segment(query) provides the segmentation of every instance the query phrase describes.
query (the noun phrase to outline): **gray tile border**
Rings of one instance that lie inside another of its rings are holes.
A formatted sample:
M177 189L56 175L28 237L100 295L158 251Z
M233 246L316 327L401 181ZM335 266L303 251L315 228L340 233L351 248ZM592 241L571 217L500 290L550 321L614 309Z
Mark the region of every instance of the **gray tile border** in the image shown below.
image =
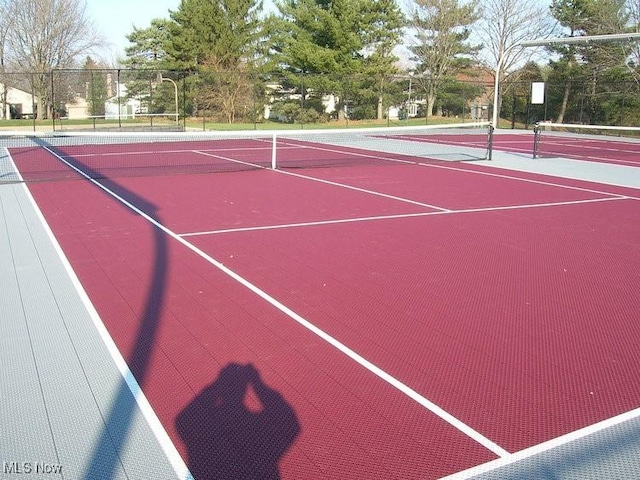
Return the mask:
M23 184L0 185L0 203L2 210L0 221L0 258L2 262L0 308L1 407L0 479L21 467L34 469L38 462L52 468L62 466L62 474L55 478L91 478L96 476L112 478L178 478L176 472L145 418L96 327L37 214Z

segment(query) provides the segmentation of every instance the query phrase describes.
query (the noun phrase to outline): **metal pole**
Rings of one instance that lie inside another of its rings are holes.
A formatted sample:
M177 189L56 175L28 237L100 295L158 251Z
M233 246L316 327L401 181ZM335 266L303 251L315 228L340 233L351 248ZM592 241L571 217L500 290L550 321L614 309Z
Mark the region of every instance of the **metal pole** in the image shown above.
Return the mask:
M121 95L120 74L121 70L119 68L117 71L117 93L116 91L118 106L118 126L120 130L122 128L121 117L121 99L120 95Z
M277 141L277 137L276 133L273 133L272 138L272 151L271 166L274 171L277 167L277 151L276 147Z
M55 104L54 83L54 72L52 69L50 74L51 92L51 103L52 113L51 111L52 119L52 126L54 132L55 130Z
M92 119L93 126L93 130L96 130L96 102L95 98L94 77L94 72L90 70L90 77L91 99L91 107L90 112Z
M172 83L174 87L175 109L175 119L177 125L179 122L179 116L178 95L178 90L177 85L175 81L169 78L163 77L161 74L160 77L161 81L168 81Z
M504 60L508 53L515 47L527 47L546 46L552 44L571 44L595 42L616 41L628 40L629 41L636 41L640 40L640 32L633 33L597 35L591 36L562 37L556 38L545 38L518 42L505 49L498 62L495 73L494 89L493 118L492 123L494 128L498 128L498 101L500 74Z
M34 74L31 74L31 93L32 109L33 129L34 133L37 130L36 123L37 106L35 98L35 83Z

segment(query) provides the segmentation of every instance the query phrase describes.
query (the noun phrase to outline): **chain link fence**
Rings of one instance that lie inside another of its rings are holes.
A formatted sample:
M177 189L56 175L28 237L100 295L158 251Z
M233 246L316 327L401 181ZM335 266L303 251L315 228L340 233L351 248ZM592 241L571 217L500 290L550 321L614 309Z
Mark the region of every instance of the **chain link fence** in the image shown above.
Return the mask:
M531 82L506 82L503 91L500 116L511 121L511 125L530 127L541 121L587 125L640 126L640 85L633 81L622 81L595 77L590 78L571 78L560 81L544 81L544 103L531 103Z
M437 86L437 95L429 94L432 89L428 78L416 76L350 75L256 75L246 71L186 71L107 69L97 70L81 69L75 70L56 70L46 73L0 73L0 120L16 120L18 124L49 127L55 130L76 129L168 129L283 128L300 128L331 124L337 127L355 125L377 124L428 123L435 116L454 121L487 120L489 116L491 85L479 79L451 79Z

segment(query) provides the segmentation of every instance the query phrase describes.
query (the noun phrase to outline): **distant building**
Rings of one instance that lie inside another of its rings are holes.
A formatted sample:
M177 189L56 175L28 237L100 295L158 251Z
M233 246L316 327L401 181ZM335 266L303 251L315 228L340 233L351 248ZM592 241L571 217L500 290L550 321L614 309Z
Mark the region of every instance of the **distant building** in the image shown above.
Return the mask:
M12 119L33 118L37 102L37 97L30 93L0 82L0 118L5 119Z
M76 96L69 102L65 104L65 107L68 119L84 119L89 118L90 114L90 110L88 100L80 96Z
M105 103L105 119L109 120L122 119L134 119L138 113L138 115L147 113L147 107L139 98L127 97L127 87L123 84L118 84L116 95L108 99Z

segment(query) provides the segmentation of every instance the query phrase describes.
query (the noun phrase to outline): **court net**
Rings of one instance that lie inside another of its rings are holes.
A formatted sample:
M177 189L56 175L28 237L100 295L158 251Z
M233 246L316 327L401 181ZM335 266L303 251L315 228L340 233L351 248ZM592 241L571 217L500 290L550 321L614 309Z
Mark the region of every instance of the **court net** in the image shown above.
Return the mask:
M255 169L278 169L332 167L359 165L394 165L449 161L487 160L491 157L492 129L488 123L460 124L374 128L258 131L154 132L0 132L0 183L30 181L64 180L78 178L110 178L134 176L211 173Z
M537 124L534 130L534 139L533 158L543 158L558 157L576 159L624 160L625 155L635 158L640 154L640 127L624 126L613 126L565 124L545 122Z

